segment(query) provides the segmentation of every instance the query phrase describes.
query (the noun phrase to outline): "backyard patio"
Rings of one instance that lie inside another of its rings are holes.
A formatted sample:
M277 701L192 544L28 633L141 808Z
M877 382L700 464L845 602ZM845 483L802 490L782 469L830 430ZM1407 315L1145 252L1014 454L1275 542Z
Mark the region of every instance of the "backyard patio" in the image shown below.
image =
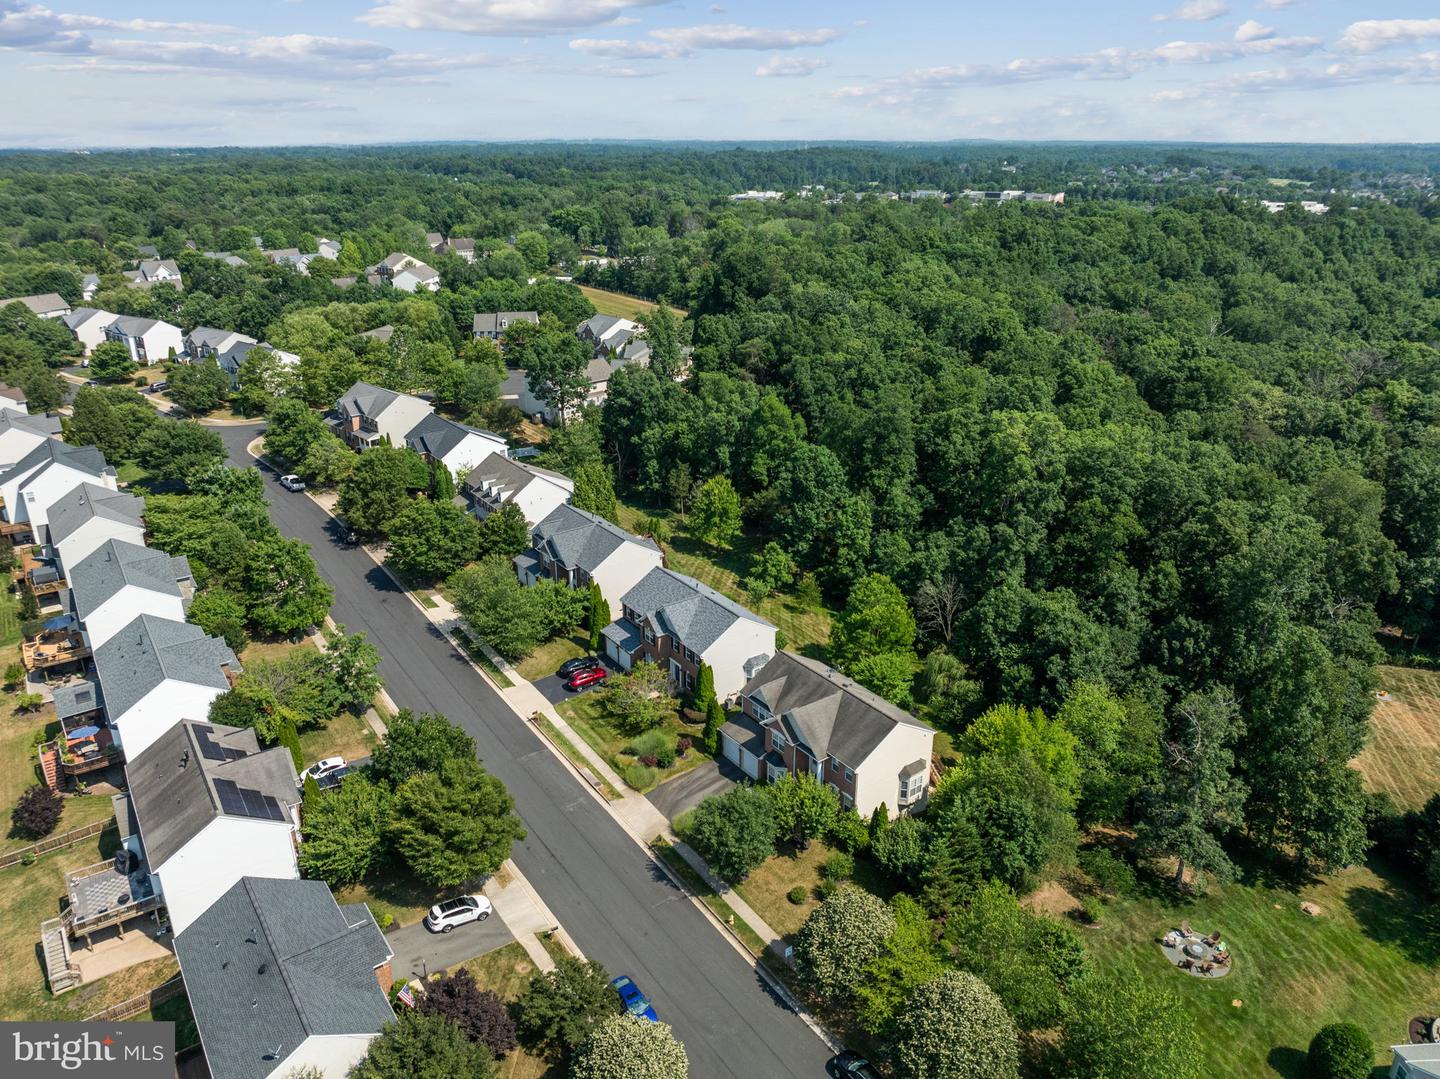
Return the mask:
M1205 937L1192 930L1188 922L1182 922L1179 928L1170 930L1159 942L1162 952L1173 966L1192 977L1203 978L1223 978L1231 972L1233 961L1227 944L1222 940L1219 930Z

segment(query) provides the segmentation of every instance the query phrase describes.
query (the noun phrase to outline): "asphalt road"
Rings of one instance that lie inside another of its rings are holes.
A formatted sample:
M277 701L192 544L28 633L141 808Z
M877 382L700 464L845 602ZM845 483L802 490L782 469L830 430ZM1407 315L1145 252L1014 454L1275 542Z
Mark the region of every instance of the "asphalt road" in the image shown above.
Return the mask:
M773 1079L822 1077L829 1053L822 1041L770 991L757 972L674 886L528 727L460 656L362 550L344 548L329 516L305 495L287 492L267 473L271 517L283 534L309 542L321 573L336 589L332 617L351 631L364 631L379 649L388 692L399 706L442 713L473 735L487 768L509 787L529 836L514 848L514 860L582 950L613 974L630 974L685 1045L695 1078ZM259 427L218 427L237 466L254 463L244 449Z

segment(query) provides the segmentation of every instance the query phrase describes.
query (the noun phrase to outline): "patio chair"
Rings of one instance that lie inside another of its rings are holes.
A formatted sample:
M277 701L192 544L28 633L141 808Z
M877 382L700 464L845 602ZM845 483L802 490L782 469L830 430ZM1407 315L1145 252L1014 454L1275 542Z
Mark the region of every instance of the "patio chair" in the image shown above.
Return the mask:
M1217 930L1204 939L1206 943L1213 947L1219 943L1221 939L1221 933Z
M1187 937L1193 936L1194 934L1189 922L1187 920L1183 920L1180 924L1180 930L1183 935Z

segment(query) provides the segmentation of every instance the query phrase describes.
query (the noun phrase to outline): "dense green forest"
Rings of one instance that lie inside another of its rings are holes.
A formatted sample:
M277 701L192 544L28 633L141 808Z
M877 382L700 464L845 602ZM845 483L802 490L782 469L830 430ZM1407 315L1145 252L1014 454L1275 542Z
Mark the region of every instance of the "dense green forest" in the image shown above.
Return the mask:
M665 365L616 373L604 409L563 436L572 462L600 453L626 497L658 505L716 475L740 492L747 531L776 542L841 606L871 574L894 580L918 619L924 670L888 689L955 729L991 703L1058 708L1080 684L1099 684L1165 718L1165 741L1228 761L1222 785L1240 795L1200 831L1236 828L1313 866L1348 865L1364 851L1363 798L1349 762L1365 742L1380 641L1402 650L1434 648L1440 553L1440 226L1422 193L1391 203L1329 195L1330 213L1265 212L1249 194L1216 192L1215 169L1239 178L1300 174L1328 187L1433 169L1425 149L1323 155L1303 150L1159 148L1142 176L1136 148L1028 148L1024 172L999 172L1006 152L983 146L947 151L567 147L0 157L0 294L58 291L76 303L81 273L102 274L98 307L250 332L302 356L297 394L320 407L358 376L436 394L463 415L482 416L495 387L469 375L464 345L476 310L536 309L571 327L592 309L577 291L542 274L566 266L582 280L686 308L679 334L694 350L678 380ZM446 287L415 298L266 264L255 247L309 246L318 235L344 244L337 273L352 274L396 249L429 256L425 231L474 236L489 258L432 257ZM1065 206L807 198L733 205L724 196L741 188L819 183L836 192L867 190L872 181L888 189L999 185L1072 192ZM73 360L63 336L9 311L0 344L0 372L44 393L50 368ZM180 260L187 288L125 289L116 277L142 242ZM242 253L246 269L204 258L186 245ZM381 322L405 328L389 346L357 335ZM583 250L610 256L610 265L580 265Z

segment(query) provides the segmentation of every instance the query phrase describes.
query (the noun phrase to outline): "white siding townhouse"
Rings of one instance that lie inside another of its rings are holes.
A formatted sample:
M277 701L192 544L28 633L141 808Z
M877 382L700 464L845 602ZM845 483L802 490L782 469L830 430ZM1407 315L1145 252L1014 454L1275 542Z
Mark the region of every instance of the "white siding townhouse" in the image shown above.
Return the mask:
M49 293L0 299L0 310L12 303L21 303L37 316L43 319L58 319L69 313L71 309L67 301L55 293Z
M4 404L0 404L0 470L8 469L49 439L60 439L62 428L59 416L45 415L31 416L23 409L15 410Z
M518 312L480 312L474 316L472 328L474 337L486 339L498 342L507 328L513 324L520 323L539 324L538 312L532 311L520 311Z
M238 660L222 639L208 637L197 625L141 614L94 651L94 663L110 726L130 759L137 757L180 719L200 719L208 715L212 700L230 688L230 676L240 671Z
M232 343L216 357L218 366L227 374L232 385L238 385L239 369L253 350L260 349L271 353L281 367L296 367L300 362L300 358L297 354L278 349L268 343L245 340Z
M277 1079L314 1070L327 1079L342 1079L364 1058L371 1042L395 1016L388 1002L393 952L364 903L339 905L322 881L245 878L239 880L177 937L175 948L210 1075L215 1079Z
M236 344L256 344L256 339L245 334L220 328L200 326L185 334L185 354L193 362L219 356Z
M183 623L194 592L194 578L187 559L118 539L108 539L83 559L66 567L72 611L83 626L83 638L92 650L100 647L142 614Z
M463 477L490 455L508 456L509 448L503 436L444 418L432 412L419 421L406 435L405 444L426 458L429 463L445 465L452 473Z
M140 261L136 269L123 271L123 275L126 279L129 286L133 288L150 288L157 284L168 284L179 288L183 287L182 275L177 263L171 259L146 258Z
M181 355L185 350L184 336L180 328L163 321L132 316L120 316L107 327L105 333L107 340L117 341L127 346L133 362L145 366Z
M73 447L53 438L47 438L12 466L0 474L0 511L10 523L30 522L37 541L42 537L41 526L48 524L48 509L75 488L86 483L112 490L117 487L115 471L106 462L99 450L93 447Z
M392 446L404 446L406 437L422 419L433 413L433 407L425 400L361 381L356 383L340 397L334 410L337 434L355 449L363 449L375 445L387 438Z
M481 519L511 503L517 506L532 529L558 508L568 502L574 490L574 483L569 477L516 460L495 451L485 458L464 477L462 495L471 511Z
M138 828L139 851L166 905L174 932L181 932L244 877L298 879L296 842L299 795L297 777L289 751L279 746L261 750L254 730L180 719L140 753L129 753L126 769L131 808Z
M667 670L678 693L693 690L701 662L712 668L717 696L723 701L734 696L776 653L776 627L741 605L696 580L663 567L655 567L622 596L620 616L603 630L606 655L627 671L636 662L647 658Z
M741 714L726 723L719 734L722 754L752 779L771 782L787 774L805 772L835 790L844 806L854 808L865 819L882 803L891 817L923 809L927 797L934 732L929 726L827 665L789 652L781 652L764 665L741 690Z
M100 278L98 274L92 273L82 276L82 301L87 303L94 298L100 287Z
M65 568L76 566L110 539L130 545L143 545L145 537L144 500L126 493L112 490L86 482L79 485L55 502L48 511L47 538L49 552Z
M93 351L95 347L106 340L106 330L120 316L114 313L89 307L79 307L62 316L62 320L82 346L83 355L88 357Z
M425 291L438 291L441 285L439 272L422 262L415 262L394 272L390 279L392 286L399 290L408 292Z
M588 588L592 580L596 583L613 612L619 610L622 599L635 584L663 563L663 554L652 541L629 533L592 513L577 508L567 503L556 508L533 529L533 549L516 557L515 562L520 580L529 587L545 576L574 588Z

